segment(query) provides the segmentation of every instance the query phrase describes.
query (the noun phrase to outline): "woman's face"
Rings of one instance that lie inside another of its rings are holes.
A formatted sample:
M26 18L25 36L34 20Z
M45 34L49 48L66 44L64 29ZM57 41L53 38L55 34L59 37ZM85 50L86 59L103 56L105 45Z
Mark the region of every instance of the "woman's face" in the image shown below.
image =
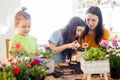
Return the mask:
M86 23L88 26L90 30L94 30L98 24L99 20L98 16L95 15L90 13L87 13L86 18Z
M81 36L84 30L85 30L85 26L77 26L76 31L76 36Z

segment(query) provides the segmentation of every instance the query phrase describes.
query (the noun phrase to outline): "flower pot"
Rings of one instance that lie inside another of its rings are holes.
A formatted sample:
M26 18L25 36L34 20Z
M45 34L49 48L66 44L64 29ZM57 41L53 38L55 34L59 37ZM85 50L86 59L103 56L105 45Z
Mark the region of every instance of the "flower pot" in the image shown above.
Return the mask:
M30 76L30 80L44 80L44 77L41 78L40 76Z
M48 69L47 70L47 74L50 74L54 72L54 60L50 58L50 59L43 58L44 62Z
M108 73L110 68L109 67L109 60L107 59L108 60L103 60L91 61L87 61L83 59L80 60L81 64L81 71L82 69L83 73L88 74L95 74L104 73Z
M120 78L120 68L115 68L111 67L110 70L111 75L110 73L111 77L112 78L116 78L116 79Z

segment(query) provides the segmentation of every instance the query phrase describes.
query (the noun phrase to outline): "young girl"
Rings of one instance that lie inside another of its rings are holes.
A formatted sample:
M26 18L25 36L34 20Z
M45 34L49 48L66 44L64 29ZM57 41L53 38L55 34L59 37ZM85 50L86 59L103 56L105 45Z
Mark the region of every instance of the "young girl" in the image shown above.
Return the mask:
M55 63L65 62L66 60L66 55L70 60L73 52L74 53L76 50L76 49L78 46L77 38L81 36L85 28L85 22L79 17L73 17L65 27L64 29L61 29L54 32L51 36L49 40L49 43L53 50L54 49L56 51L56 55L54 61L55 59Z
M30 15L26 12L25 13L26 8L22 8L22 10L18 12L17 13L15 16L15 22L14 20L15 29L17 30L17 34L10 40L9 51L13 51L14 49L13 50L14 45L19 44L21 45L23 50L31 52L35 52L37 50L38 46L36 39L32 36L29 35L29 34L31 27L31 19Z

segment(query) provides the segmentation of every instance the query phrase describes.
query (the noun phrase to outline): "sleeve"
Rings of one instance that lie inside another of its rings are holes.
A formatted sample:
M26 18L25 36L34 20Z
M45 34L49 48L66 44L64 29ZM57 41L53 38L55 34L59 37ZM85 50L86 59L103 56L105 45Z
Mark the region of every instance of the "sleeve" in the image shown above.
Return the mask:
M55 43L53 44L58 45L62 38L62 32L60 31L55 31L51 36L49 40L48 39L49 44L51 43Z
M110 35L109 31L105 28L104 29L104 33L103 37L107 40L109 41Z

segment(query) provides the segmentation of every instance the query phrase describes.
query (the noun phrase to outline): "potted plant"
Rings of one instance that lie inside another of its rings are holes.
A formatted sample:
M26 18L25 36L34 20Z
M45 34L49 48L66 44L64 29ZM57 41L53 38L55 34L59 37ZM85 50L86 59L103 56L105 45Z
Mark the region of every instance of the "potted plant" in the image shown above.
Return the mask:
M94 48L92 47L88 49L88 47L85 52L86 52L83 56L80 61L81 63L81 70L83 71L84 75L86 74L90 74L88 75L89 77L90 75L91 74L102 74L103 72L106 79L108 78L106 74L107 73L109 72L109 61L106 57L106 51L108 50L106 50L108 46L108 42L106 40L102 39L99 44L100 44L100 47L98 48Z
M85 54L81 60L81 69L82 69L84 73L89 74L104 73L110 72L109 71L109 60L105 58L105 54L107 54L99 48L91 48L87 51L86 56Z
M44 59L45 65L46 65L48 69L47 70L47 74L50 74L54 72L54 62L53 58L55 57L55 51L49 46L45 46L44 49L40 49L38 50L42 55L43 61Z
M28 59L28 57L23 57L25 58L20 57L19 59L10 59L7 61L0 61L0 80L29 80L29 78L31 78L30 80L44 80L44 78L46 74L46 67L42 65L44 63L42 59L35 56L36 57L32 60Z
M10 63L6 63L10 65L6 67L2 67L1 74L2 76L2 74L6 74L4 78L3 76L2 79L0 77L0 80L8 80L8 79L11 80L29 80L29 78L33 77L32 78L31 80L39 80L45 76L46 74L46 67L42 64L44 63L42 58L41 58L38 56L36 56L33 58L29 56L30 53L22 49L22 46L19 44L15 44L12 51L10 51L11 53L14 57L15 58L11 58L7 61Z
M120 46L119 48L117 39L112 39L111 42L111 47L109 49L109 54L110 68L111 78L120 78Z
M32 80L44 80L44 78L46 74L46 68L47 67L43 66L44 61L43 63L42 57L41 59L39 56L35 56L31 64L28 64L29 68L29 75L31 79Z

